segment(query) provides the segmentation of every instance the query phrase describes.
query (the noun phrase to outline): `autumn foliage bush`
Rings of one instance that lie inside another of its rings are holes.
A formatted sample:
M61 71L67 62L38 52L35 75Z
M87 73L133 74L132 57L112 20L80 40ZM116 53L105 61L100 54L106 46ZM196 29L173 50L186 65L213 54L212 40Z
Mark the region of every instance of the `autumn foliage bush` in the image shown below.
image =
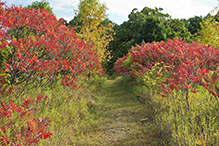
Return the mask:
M0 126L1 136L0 141L1 145L5 146L8 145L13 145L20 146L27 145L38 144L39 140L43 138L45 139L49 138L52 134L53 133L47 132L47 126L48 128L50 122L46 117L42 118L38 118L34 117L34 115L36 111L34 108L29 106L30 103L33 103L37 105L41 99L45 99L46 101L46 97L41 96L43 95L39 95L36 97L36 101L33 101L32 98L26 99L26 101L23 97L23 104L20 106L18 106L12 102L12 100L11 99L9 105L2 101L0 101L0 119L1 123Z
M38 95L35 102L27 95L28 99L23 98L23 102L22 106L16 98L21 96L25 90L26 91L32 88L46 86L44 85L52 84L60 79L63 86L75 88L80 88L82 85L77 86L78 77L87 75L92 76L93 74L98 75L102 74L103 72L96 53L92 48L92 45L81 40L75 35L75 31L63 25L62 20L58 21L57 18L50 13L42 9L27 9L21 6L18 7L14 5L10 7L6 6L5 2L0 2L0 55L2 56L0 70L0 96L4 98L0 102L0 143L3 145L29 145L38 143L41 138L47 139L53 134L47 131L50 122L46 117L42 118L33 117L36 111L35 107L42 98L47 99L42 95ZM9 101L8 99L13 99ZM16 102L15 105L14 98Z
M124 57L117 60L114 67L117 75L131 75L137 85L133 87L134 93L141 97L143 96L146 104L154 109L154 114L152 115L158 127L164 131L169 131L167 143L171 145L218 145L219 140L218 129L218 108L219 86L218 82L219 76L219 51L214 48L214 47L202 45L198 42L188 43L179 39L176 39L165 42L159 42L145 43L143 42L141 46L132 47L128 54Z
M188 89L196 85L200 85L205 87L211 94L217 98L218 98L219 94L215 92L215 82L219 77L218 72L219 74L219 61L219 51L212 47L202 46L199 42L187 43L179 39L176 39L165 42L161 42L157 43L156 42L148 43L144 43L140 46L133 47L125 57L118 60L115 64L114 69L116 70L116 74L119 75L124 74L124 72L128 72L132 77L136 78L141 76L152 68L156 63L161 64L157 67L160 71L155 72L156 76L163 78L159 86L163 91L162 96L165 97L170 94L172 90L177 89ZM192 91L191 92L195 93L200 91Z
M92 46L77 38L74 30L69 28L62 24L62 21L57 21L56 17L44 10L27 9L22 7L17 7L13 5L11 7L7 7L2 1L0 7L1 8L0 17L1 27L0 40L0 49L3 49L8 46L9 58L5 58L3 61L6 68L8 76L6 77L10 84L17 85L23 83L25 89L54 82L58 76L64 77L63 80L63 85L70 86L76 86L75 82L78 75L88 72L95 73L100 73L101 67L98 61L98 58L95 51L91 49Z
M10 99L9 103L5 102L1 100L0 103L0 144L4 146L11 145L17 146L30 145L35 143L36 145L42 138L46 139L49 138L52 134L53 133L47 131L47 127L48 127L50 122L46 117L42 118L38 118L34 116L36 111L36 109L32 107L35 106L41 101L41 99L47 100L47 96L43 97L43 95L39 95L37 96L35 101L30 97L27 94L27 99L22 98L23 102L23 104L17 105ZM7 85L6 81L5 76L1 76L0 79L0 90L0 95L2 95L6 97L9 97L14 91L14 87L9 85ZM2 68L1 71L5 71Z

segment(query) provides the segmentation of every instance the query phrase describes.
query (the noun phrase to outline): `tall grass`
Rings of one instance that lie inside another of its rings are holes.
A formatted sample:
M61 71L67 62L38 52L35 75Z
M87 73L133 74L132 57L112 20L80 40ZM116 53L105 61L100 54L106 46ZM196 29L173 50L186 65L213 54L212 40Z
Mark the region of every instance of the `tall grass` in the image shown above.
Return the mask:
M188 91L188 101L186 98L186 91L177 90L173 92L173 94L167 97L162 97L158 95L159 90L156 85L146 85L141 81L137 81L135 86L133 87L133 91L136 95L140 97L141 101L152 108L154 112L153 117L155 124L152 126L157 126L162 131L166 131L165 135L161 135L166 138L166 145L176 145L191 146L189 145L206 146L210 145L214 146L219 145L219 104L217 100L204 88L200 86L196 88L201 92L195 94Z
M31 98L35 99L36 95L42 95L47 96L47 100L42 100L39 104L35 105L29 105L36 109L35 117L46 117L51 120L50 125L47 130L51 132L54 135L51 138L40 141L39 145L45 146L52 145L56 146L65 145L74 145L74 141L77 141L77 136L85 133L90 130L95 130L98 124L95 118L94 113L97 109L98 105L98 101L101 96L101 88L104 83L106 79L102 77L90 78L91 79L80 78L79 85L83 82L83 86L79 89L75 89L62 86L60 81L51 86L36 88L28 91L22 96L24 99ZM17 105L21 105L22 101L21 97L14 99L12 95L11 97ZM9 101L8 97L7 99L2 96L1 99L3 101ZM0 121L1 123L5 121Z

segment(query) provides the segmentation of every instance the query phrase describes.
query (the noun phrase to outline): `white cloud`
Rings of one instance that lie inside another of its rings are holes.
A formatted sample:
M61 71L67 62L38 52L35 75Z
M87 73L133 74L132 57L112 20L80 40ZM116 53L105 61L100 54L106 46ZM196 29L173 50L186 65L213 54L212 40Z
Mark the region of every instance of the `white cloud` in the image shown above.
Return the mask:
M127 18L127 20L130 13L134 8L138 8L138 11L141 11L144 7L148 7L152 8L159 7L163 8L163 13L167 13L173 17L171 18L185 18L187 19L196 15L196 16L200 16L200 15L204 16L210 12L213 8L213 7L217 6L218 2L217 0L100 0L101 3L106 3L106 4L109 9L109 14L113 14L114 16L112 17L118 16L117 19L122 18ZM77 8L80 1L81 0L47 0L52 8L53 8L53 12L58 16L68 20L72 19L74 14L73 9ZM22 4L20 5L26 6L37 0L7 0L7 3L11 5L11 3L18 5Z
M54 10L59 10L59 11L61 10L67 12L72 11L73 8L76 8L79 3L79 0L62 0L64 1L58 0L49 0L48 3L49 1L50 5L53 9Z
M209 6L210 4L212 5L217 2L211 2L215 0L100 0L101 3L106 3L106 4L109 9L109 13L116 15L126 17L128 20L128 16L133 9L137 7L140 12L144 7L156 8L154 7L159 7L163 8L163 13L167 13L173 17L171 18L185 18L187 19L196 15L196 16L200 16L200 15L204 16L210 12L213 8L213 6ZM73 12L73 9L77 8L78 4L79 4L80 0L67 0L63 1L57 0L50 0L49 2L54 11L56 11ZM65 19L70 20L73 18L71 17L64 17Z
M122 16L128 18L128 16L133 9L137 7L140 12L144 7L156 8L154 7L159 7L163 8L163 13L167 13L171 15L173 19L174 18L184 18L188 19L188 18L201 15L204 16L210 12L214 8L212 7L217 6L217 2L214 1L216 0L100 0L101 3L106 3L107 7L110 8L108 12L115 15ZM77 8L78 5L80 0L67 0L63 1L57 0L50 0L50 3L54 10L70 11L72 12L73 8ZM72 9L68 9L65 7L72 7Z
M188 18L198 15L196 16L205 15L211 11L214 8L206 4L209 0L162 0L115 0L101 0L101 2L105 1L106 2L110 12L121 16L125 16L127 17L130 12L131 12L133 8L138 8L139 12L140 11L145 7L148 7L152 8L159 7L163 8L163 12L166 13L170 14L172 17L173 18ZM210 0L212 1L214 0Z

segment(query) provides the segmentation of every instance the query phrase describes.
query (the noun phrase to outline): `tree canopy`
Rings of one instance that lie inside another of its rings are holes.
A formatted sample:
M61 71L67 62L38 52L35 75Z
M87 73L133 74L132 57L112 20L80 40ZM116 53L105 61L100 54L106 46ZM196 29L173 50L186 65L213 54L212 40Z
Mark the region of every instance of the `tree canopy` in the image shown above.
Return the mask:
M193 40L193 37L183 21L178 19L172 19L170 15L162 13L163 9L155 7L155 9L154 9L146 7L140 11L136 8L132 10L128 17L130 19L129 20L125 22L118 26L118 25L114 27L115 32L116 34L114 40L109 44L109 48L108 48L112 53L113 58L108 63L108 71L113 68L114 63L117 59L122 57L127 53L130 48L136 44L141 44L143 40L146 44L147 42L160 41L165 41L178 37L183 38L183 40L186 40L190 42Z
M85 40L87 42L92 42L94 46L93 49L97 51L101 62L103 61L106 55L109 55L109 52L107 52L106 48L111 40L113 39L112 34L112 24L109 19L107 19L106 11L107 9L106 4L102 4L97 0L80 0L80 2L78 6L78 10L75 10L75 15L74 19L71 20L68 25L76 30L77 34L80 38Z
M213 18L215 17L211 17L201 23L201 28L198 33L198 36L197 37L199 42L204 45L216 47L214 48L219 49L219 22L215 21L217 20Z
M37 9L35 10L39 9L37 8L44 9L54 15L53 10L52 12L52 7L50 7L49 2L45 1L47 0L43 0L39 2L37 1L33 2L32 4L27 6L28 9Z

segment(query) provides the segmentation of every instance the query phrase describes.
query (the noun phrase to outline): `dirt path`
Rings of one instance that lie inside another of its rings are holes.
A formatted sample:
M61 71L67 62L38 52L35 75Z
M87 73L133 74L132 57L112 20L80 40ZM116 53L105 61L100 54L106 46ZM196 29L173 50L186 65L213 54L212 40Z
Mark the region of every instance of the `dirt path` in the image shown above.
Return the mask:
M114 80L108 80L104 87L106 94L103 100L100 104L100 110L98 118L97 117L98 123L98 127L93 131L88 132L83 135L80 139L76 145L86 145L107 146L111 145L116 146L141 146L160 145L159 137L155 132L155 136L151 134L151 130L149 131L149 127L144 124L150 123L150 119L151 109L147 108L146 105L141 104L136 97L134 97L132 93L128 90L123 88L121 84ZM145 118L144 122L140 121Z

